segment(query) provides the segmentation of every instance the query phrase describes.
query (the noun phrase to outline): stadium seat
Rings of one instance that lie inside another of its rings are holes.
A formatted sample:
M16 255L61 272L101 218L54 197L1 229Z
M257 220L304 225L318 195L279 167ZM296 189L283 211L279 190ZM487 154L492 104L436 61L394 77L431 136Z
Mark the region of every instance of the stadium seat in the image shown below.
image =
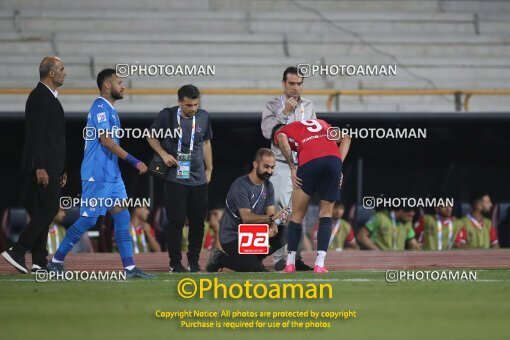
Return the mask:
M26 209L22 208L8 208L4 210L2 218L2 230L7 239L9 244L7 246L17 241L19 236L21 232L26 226L29 223L30 219Z
M493 226L497 229L499 242L501 247L510 247L510 202L504 202L496 204L493 210Z
M465 216L469 213L470 209L470 204L465 202L462 202L460 208L461 206L461 216L459 217L463 217Z
M65 210L65 217L63 221L63 225L66 230L78 219L80 214L79 215L80 208L78 207L72 207L72 208Z
M160 245L162 251L166 251L166 243L164 239L164 227L168 221L166 215L165 208L162 206L155 208L154 213L152 227L154 228L156 235L156 239Z
M504 221L504 220L507 215L507 211L509 207L510 209L510 202L502 202L495 204L493 210L493 222L495 226L499 225L500 223Z
M325 1L301 0L299 6L283 2L260 0L246 2L241 0L182 2L161 1L150 5L133 0L122 1L122 16L116 10L117 2L96 0L78 5L60 0L43 4L37 1L7 2L0 13L0 38L1 44L0 87L32 88L37 77L36 65L42 55L57 54L66 62L71 76L66 79L66 88L94 88L94 76L100 69L120 63L161 64L216 64L217 73L210 77L131 76L128 87L172 88L193 81L201 88L278 88L281 71L288 65L304 63L349 64L398 64L397 77L336 76L310 77L306 80L306 89L334 88L339 89L506 88L510 71L510 44L508 40L510 3L502 0L440 1L396 1ZM441 100L432 96L418 96L356 97L342 97L342 110L357 111L453 111L451 100ZM237 112L242 111L260 112L268 96L240 96L234 102L223 96L204 96L204 103L209 111ZM146 96L119 103L118 110L124 112L158 112L166 103L165 96ZM477 97L470 103L470 110L507 111L508 97ZM62 100L67 111L81 112L90 106L90 97L63 95ZM13 95L0 102L0 110L22 111L26 95ZM311 96L319 113L326 110L325 96ZM286 16L279 15L278 10L285 10ZM356 32L362 39L346 32Z
M108 213L104 216L100 216L94 228L98 228L99 229L98 252L113 252L113 246L112 241L114 233L113 226L113 222L110 213Z
M355 232L357 232L375 213L375 209L364 209L362 205L356 205L351 208L351 209L355 208L353 223L351 223L354 228Z

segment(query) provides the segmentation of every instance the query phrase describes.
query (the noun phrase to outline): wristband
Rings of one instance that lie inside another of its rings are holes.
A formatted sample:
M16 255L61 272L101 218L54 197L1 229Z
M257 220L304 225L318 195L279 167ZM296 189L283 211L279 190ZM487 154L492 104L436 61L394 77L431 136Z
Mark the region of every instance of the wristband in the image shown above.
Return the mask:
M129 154L128 153L124 161L126 161L135 168L137 168L138 163L140 163L140 161L131 155Z

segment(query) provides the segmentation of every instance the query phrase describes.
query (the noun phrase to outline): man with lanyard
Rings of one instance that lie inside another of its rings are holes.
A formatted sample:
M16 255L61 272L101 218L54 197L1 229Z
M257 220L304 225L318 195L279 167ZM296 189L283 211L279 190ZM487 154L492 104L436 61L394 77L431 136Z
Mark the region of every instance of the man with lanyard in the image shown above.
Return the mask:
M357 237L359 244L369 250L405 250L406 248L412 250L420 250L420 247L415 238L415 233L411 223L414 216L414 210L406 207L395 210L377 212L359 231Z
M492 203L489 195L485 193L475 193L471 200L471 211L462 220L462 230L466 243L464 248L477 248L482 249L499 248L499 244L496 230L492 224L491 220L486 217L490 212L492 205Z
M344 214L345 208L344 204L340 201L336 201L333 208L332 221L332 225L333 227L329 243L328 249L330 250L341 251L345 249L348 250L359 250L359 245L357 244L351 224L342 218ZM313 228L313 232L312 239L317 242L317 236L319 224L315 224ZM318 247L314 247L315 250Z
M90 109L87 120L87 126L84 131L85 143L84 159L81 168L82 190L82 200L89 203L80 207L80 217L69 229L54 256L47 266L48 271L63 272L65 268L63 264L65 257L86 231L96 225L99 216L104 216L108 209L114 222L114 236L127 277L132 278L155 278L156 275L145 273L135 266L131 238L129 228L130 214L126 207L121 204L110 207L104 205L91 204L92 200L105 199L120 201L127 199L127 195L118 163L118 158L123 159L142 174L146 173L147 167L144 163L128 153L119 145L120 141L115 131L121 128L120 119L114 105L117 100L123 99L124 88L122 78L117 77L115 69L104 69L97 74L97 84L101 95L95 100ZM93 135L89 135L90 131L94 131Z
M436 207L436 215L425 214L418 222L415 232L423 250L449 250L462 247L465 243L461 229L462 225L460 220L455 220L452 216L452 207Z
M150 211L147 207L137 207L132 210L130 224L130 229L131 235L133 242L134 253L160 252L161 248L158 242L155 237L155 233L154 230L148 222Z
M204 223L207 211L208 185L210 181L213 167L211 142L212 136L211 126L208 112L199 108L200 100L200 93L198 88L192 85L184 85L178 91L178 106L162 110L153 122L151 128L156 130L167 129L183 131L180 135L174 134L160 141L154 138L148 138L148 142L152 148L170 168L165 181L164 193L166 214L169 222L165 227L165 235L170 261L170 272L199 272L201 269L198 262L204 235ZM182 258L181 249L182 231L187 217L189 221L188 269L181 264Z
M299 76L296 67L288 67L283 74L282 85L284 94L269 101L263 111L262 116L261 127L263 136L269 140L271 136L272 129L278 124L287 124L297 121L316 119L316 115L313 102L300 96L303 89L303 78ZM275 189L275 205L278 210L290 207L290 201L293 188L292 185L290 170L280 150L272 144L271 149L276 157L276 165L273 175L270 180ZM283 247L274 253L273 258L275 265L275 270L280 271L284 269L286 264L285 258L285 250ZM298 253L296 261L296 269L306 271L314 269L304 263ZM297 165L297 160L296 153L294 153L294 161Z
M54 255L65 235L66 231L63 225L63 222L65 217L65 213L62 207L54 218L49 228L47 244L47 248L48 254Z
M269 180L275 167L275 160L273 152L266 148L262 148L257 151L251 172L236 179L232 184L227 195L224 212L220 223L219 234L220 243L223 251L216 249L211 252L206 268L208 272L216 272L222 268L227 268L239 272L257 272L266 271L262 260L284 245L283 224L277 225L274 221L285 219L286 211L282 210L277 214L274 203L274 191L273 186ZM258 255L254 254L239 254L238 249L238 227L240 223L249 224L269 224L269 254Z

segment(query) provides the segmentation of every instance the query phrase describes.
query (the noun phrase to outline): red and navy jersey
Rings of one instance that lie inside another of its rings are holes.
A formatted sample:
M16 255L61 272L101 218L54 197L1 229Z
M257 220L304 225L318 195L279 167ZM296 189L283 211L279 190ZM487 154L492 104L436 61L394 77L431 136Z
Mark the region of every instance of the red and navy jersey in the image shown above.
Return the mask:
M297 121L288 124L279 130L274 137L276 143L277 143L278 135L282 133L286 135L289 139L289 143L292 150L298 152L298 165L301 166L314 159L329 156L341 157L338 146L335 140L329 140L327 137L327 132L331 125L320 119Z

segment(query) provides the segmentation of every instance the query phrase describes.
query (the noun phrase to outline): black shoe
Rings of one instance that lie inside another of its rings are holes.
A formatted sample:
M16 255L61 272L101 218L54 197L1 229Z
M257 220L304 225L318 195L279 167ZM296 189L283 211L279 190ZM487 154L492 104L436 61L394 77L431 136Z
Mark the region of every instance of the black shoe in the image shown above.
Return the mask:
M194 273L202 271L201 270L201 268L198 262L192 262L188 264L188 269L190 272L194 272Z
M297 259L295 265L297 271L312 271L315 269L305 264L302 259Z
M135 267L131 270L125 270L126 276L128 278L155 278L158 277L154 274L149 274L144 272L138 268L136 267Z
M44 267L36 264L33 264L31 270L31 274L36 274L38 272L47 272L47 269L45 265Z
M182 262L179 262L173 266L171 264L170 268L170 272L176 273L183 272L188 272L188 270L180 263Z
M5 259L8 262L19 271L24 274L28 273L28 269L26 268L24 256L22 256L13 250L12 246L10 249L1 253L1 254Z
M206 265L206 271L209 272L218 272L222 267L221 268L220 258L223 254L221 250L217 249L215 249L211 251L208 261Z
M281 271L285 268L286 264L286 260L284 259L280 259L282 260L277 261L274 266L275 271Z
M49 272L60 273L64 273L65 271L63 262L55 262L51 261L47 263L46 270Z

